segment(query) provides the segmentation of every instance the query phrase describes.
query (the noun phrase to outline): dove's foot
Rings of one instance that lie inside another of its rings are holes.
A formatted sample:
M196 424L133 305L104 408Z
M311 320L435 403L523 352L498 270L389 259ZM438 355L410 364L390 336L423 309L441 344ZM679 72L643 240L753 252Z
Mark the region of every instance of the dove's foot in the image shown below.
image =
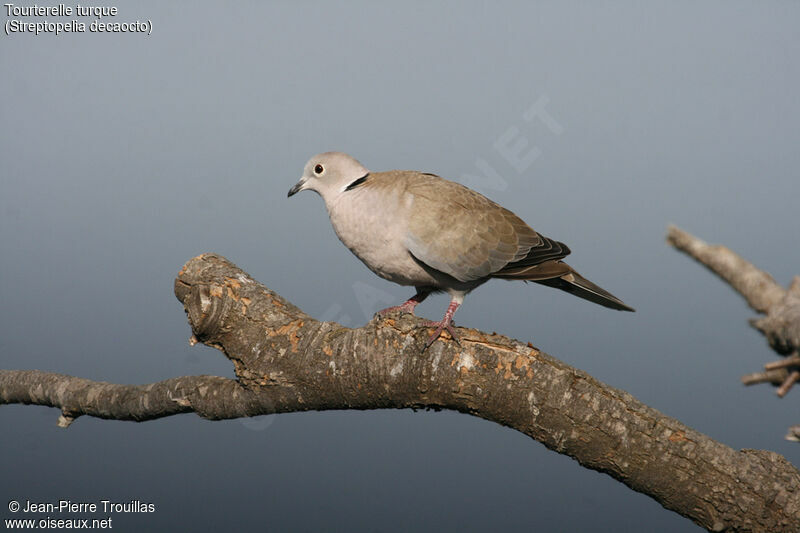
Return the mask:
M399 311L403 313L409 313L413 315L415 307L420 303L425 300L430 293L429 291L422 291L418 289L416 294L401 305L393 306L378 311L377 315L384 315L392 312Z
M438 322L431 321L425 323L426 326L431 327L436 327L436 329L432 336L427 341L424 349L426 349L432 345L434 341L438 339L443 331L446 330L455 342L460 345L460 342L454 330L452 322L443 320Z
M452 318L461 303L452 300L442 320L438 322L426 322L426 326L436 327L436 329L431 337L427 341L424 349L426 349L432 345L434 341L438 339L442 332L445 330L449 333L453 340L460 345L460 342L453 327Z

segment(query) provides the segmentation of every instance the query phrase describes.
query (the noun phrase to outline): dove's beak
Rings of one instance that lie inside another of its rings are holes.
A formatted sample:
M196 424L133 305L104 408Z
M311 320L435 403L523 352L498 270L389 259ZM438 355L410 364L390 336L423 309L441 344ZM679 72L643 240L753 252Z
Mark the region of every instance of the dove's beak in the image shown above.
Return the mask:
M289 191L287 197L290 197L304 189L307 181L307 178L301 178Z

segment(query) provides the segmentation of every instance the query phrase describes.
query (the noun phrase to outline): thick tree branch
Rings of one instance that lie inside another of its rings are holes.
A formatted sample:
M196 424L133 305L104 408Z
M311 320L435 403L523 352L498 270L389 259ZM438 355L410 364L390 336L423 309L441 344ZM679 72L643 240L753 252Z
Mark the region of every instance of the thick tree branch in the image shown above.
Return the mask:
M709 245L696 237L675 227L669 226L667 238L668 243L696 260L721 278L744 297L751 308L767 316L751 320L750 324L764 335L772 348L787 359L765 365L765 373L742 376L742 382L747 385L764 382L770 382L778 386L776 393L782 398L800 378L800 276L795 276L788 289L784 289L767 273L759 269L726 247L718 245ZM776 383L777 368L786 368L782 381Z
M397 314L375 318L359 329L349 329L334 323L316 321L218 255L208 254L189 260L176 279L175 292L187 311L194 339L221 350L233 362L238 382L205 376L178 379L140 387L94 383L53 374L0 372L0 397L4 403L21 402L63 407L70 416L82 414L138 420L193 410L210 419L305 410L403 408L450 409L475 415L517 429L556 451L574 457L581 465L607 474L713 531L797 531L800 527L800 473L778 453L752 450L736 451L639 402L629 394L606 385L525 343L460 327L461 347L444 336L423 352L429 330L414 316ZM94 402L94 387L109 396Z

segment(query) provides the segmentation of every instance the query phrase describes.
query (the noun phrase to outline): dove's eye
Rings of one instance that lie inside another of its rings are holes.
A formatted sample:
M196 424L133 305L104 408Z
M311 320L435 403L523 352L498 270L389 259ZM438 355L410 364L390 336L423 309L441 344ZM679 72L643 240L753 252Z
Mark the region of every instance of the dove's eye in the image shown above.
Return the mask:
M320 175L324 170L323 166L319 164L317 164L314 169L315 174Z

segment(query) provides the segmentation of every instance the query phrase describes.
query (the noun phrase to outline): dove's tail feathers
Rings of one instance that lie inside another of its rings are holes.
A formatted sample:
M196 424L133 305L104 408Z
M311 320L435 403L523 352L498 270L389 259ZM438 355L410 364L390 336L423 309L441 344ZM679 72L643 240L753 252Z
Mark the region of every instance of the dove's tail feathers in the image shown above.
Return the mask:
M592 282L581 276L576 271L572 271L562 276L548 279L534 280L538 283L542 284L562 290L584 299L609 308L624 311L635 311L633 308L628 306L619 299L607 291Z

